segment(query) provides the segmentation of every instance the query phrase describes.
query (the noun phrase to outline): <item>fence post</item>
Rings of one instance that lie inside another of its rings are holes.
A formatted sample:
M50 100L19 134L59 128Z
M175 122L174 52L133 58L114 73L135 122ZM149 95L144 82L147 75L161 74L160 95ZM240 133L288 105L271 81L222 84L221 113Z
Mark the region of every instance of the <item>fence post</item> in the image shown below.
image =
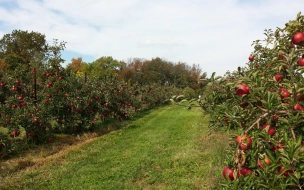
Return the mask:
M37 83L36 76L37 78L36 73L36 67L34 67L34 102L36 105L37 101Z

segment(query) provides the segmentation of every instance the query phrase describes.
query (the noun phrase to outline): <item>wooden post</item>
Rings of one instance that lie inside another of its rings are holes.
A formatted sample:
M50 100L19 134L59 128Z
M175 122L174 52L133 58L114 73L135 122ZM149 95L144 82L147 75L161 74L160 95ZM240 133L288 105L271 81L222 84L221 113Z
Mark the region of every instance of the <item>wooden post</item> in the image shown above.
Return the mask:
M37 101L37 81L36 77L37 77L36 73L36 69L35 66L33 72L34 70L34 102L36 105Z

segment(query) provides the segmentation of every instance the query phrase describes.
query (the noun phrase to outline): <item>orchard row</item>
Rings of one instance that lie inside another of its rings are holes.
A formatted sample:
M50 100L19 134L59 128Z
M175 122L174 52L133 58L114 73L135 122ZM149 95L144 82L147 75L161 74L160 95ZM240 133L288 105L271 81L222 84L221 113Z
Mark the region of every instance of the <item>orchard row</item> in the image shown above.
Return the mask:
M216 77L212 76L208 85L211 88L205 90L205 102L201 105L211 116L211 127L216 128L225 127L229 130L235 130L235 134L231 137L231 151L227 151L226 165L222 171L223 175L227 180L227 183L223 184L223 189L304 189L304 148L302 138L304 131L304 66L304 16L299 13L296 19L288 22L284 28L279 28L274 32L271 30L265 30L266 39L263 41L257 40L253 42L254 50L250 56L247 66L243 68L239 67L237 71L231 73L227 72L225 76L221 77Z
M114 74L100 78L89 79L85 77L81 77L77 76L63 68L54 69L50 68L46 69L41 68L32 68L23 74L12 77L8 75L4 75L1 79L0 84L0 149L1 157L4 158L16 149L14 143L21 139L34 143L38 143L53 142L53 133L80 133L93 130L96 126L96 122L101 122L109 118L115 118L121 120L127 119L133 116L133 114L139 110L152 108L161 104L171 96L169 86L151 85L128 84L122 81L118 81ZM1 127L5 131L9 134L1 133ZM26 134L21 137L21 131Z

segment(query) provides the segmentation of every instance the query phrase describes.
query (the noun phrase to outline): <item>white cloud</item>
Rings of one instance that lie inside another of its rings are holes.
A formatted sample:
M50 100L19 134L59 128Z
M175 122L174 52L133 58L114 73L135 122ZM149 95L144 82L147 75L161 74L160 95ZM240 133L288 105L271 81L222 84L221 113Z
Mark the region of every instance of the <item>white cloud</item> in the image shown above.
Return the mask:
M181 61L190 64L196 63L201 65L202 69L210 74L215 71L219 74L223 74L228 70L234 70L239 66L244 66L252 49L251 44L253 40L264 38L262 30L270 28L283 27L285 23L294 18L304 4L302 0L289 0L287 4L285 0L242 1L238 0L156 0L152 1L146 0L52 0L22 0L6 1L0 0L0 24L6 27L0 27L0 35L10 32L14 29L42 32L50 42L54 38L67 42L67 49L80 54L92 56L96 58L103 56L111 56L116 59L123 60L133 57L150 59L158 56L167 60L175 62ZM10 7L6 7L7 3L10 3Z

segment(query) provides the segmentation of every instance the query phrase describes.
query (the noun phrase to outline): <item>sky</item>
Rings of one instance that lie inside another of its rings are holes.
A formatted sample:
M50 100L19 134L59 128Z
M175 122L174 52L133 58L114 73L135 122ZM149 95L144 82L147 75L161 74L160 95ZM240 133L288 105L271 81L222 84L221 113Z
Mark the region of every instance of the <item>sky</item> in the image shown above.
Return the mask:
M196 64L200 65L202 72L207 72L209 77L214 71L218 75L223 75L228 71L235 71L238 66L245 66L253 49L252 42L258 39L263 40L265 37L263 33L266 28L274 30L278 27L283 28L288 21L296 18L297 13L304 9L304 0L299 0L0 0L0 38L16 29L38 32L45 35L48 43L52 43L54 39L67 42L66 47L61 57L66 60L63 66L71 62L72 58L82 57L83 61L89 63L103 56L111 56L115 59L127 62L134 58L140 58L149 60L157 57L174 63L183 62L189 65Z

